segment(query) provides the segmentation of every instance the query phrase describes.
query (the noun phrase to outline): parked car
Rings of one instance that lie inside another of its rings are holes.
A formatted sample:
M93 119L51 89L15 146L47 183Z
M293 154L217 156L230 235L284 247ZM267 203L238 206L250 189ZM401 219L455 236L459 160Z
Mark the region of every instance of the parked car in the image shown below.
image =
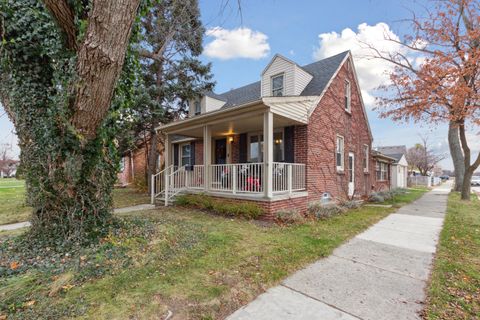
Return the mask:
M472 177L471 181L471 185L474 186L480 186L480 176L475 176L473 177Z
M447 175L444 175L440 176L440 178L442 181L446 181L449 180L450 177Z

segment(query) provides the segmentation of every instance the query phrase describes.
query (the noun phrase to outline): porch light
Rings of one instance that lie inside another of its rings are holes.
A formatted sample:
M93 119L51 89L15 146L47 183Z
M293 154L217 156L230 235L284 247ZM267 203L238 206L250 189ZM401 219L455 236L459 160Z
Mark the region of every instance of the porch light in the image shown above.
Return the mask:
M234 139L233 135L232 137L231 135L228 140L230 143L233 143Z
M281 144L282 143L282 139L276 139L275 142L275 144Z

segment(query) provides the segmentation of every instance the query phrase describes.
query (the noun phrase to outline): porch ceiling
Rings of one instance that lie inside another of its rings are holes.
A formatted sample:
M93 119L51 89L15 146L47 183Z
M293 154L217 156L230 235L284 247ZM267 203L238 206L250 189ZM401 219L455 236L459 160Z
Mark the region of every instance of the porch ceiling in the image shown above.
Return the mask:
M263 131L263 113L255 113L257 114L252 114L247 117L241 117L237 119L226 119L222 122L217 122L210 125L212 137L236 135L242 133ZM203 126L195 126L190 128L185 128L179 131L175 131L175 133L184 136L198 138L203 138ZM299 123L297 121L274 114L273 117L273 128L279 128L294 125Z
M240 106L218 110L176 122L171 123L157 128L157 130L170 134L177 134L197 138L203 137L203 127L208 124L211 128L211 136L225 136L255 131L259 131L263 130L263 114L266 110L270 110L273 115L273 127L275 128L308 123L308 114L318 103L320 97L314 96L292 97L265 97L261 100Z

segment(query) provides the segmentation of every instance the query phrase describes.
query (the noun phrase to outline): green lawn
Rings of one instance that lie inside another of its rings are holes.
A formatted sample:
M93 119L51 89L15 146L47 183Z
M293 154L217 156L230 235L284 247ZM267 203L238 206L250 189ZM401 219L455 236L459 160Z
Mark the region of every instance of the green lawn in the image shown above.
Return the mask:
M458 193L452 193L449 197L446 220L440 237L440 241L429 286L425 315L425 319L479 319L480 315L480 202L477 198L472 196L472 202L461 201Z
M25 205L25 185L23 180L17 180L13 178L6 178L4 179L0 179L0 225L5 224L27 221L29 218L31 212L31 208ZM139 192L132 188L120 188L114 190L114 207L118 208L141 204L148 203L150 202L150 198L148 194L141 192Z
M25 221L28 220L30 213L30 208L25 205L24 195L25 193L25 188L24 181L11 178L0 179L0 224L5 224Z
M339 245L395 210L395 208L375 207L362 207L329 219L288 226L268 225L252 221L225 218L190 209L170 207L122 215L121 218L134 224L125 231L108 237L94 250L87 249L76 257L63 258L62 262L48 263L43 267L31 267L23 269L19 260L19 273L10 273L0 278L0 314L8 315L8 319L34 318L137 319L162 319L170 309L176 319L220 319L246 303L293 272L322 257L326 257ZM410 201L418 198L424 191L409 192ZM78 262L69 264L70 259Z

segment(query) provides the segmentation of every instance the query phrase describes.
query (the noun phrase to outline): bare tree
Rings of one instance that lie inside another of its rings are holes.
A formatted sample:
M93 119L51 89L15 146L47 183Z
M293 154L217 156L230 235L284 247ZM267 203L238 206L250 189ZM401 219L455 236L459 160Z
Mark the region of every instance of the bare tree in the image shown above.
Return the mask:
M3 175L10 176L13 172L18 161L16 160L11 156L10 155L8 151L9 149L8 145L3 145L0 149L0 173Z
M434 169L441 160L445 159L445 155L436 153L431 150L429 146L428 136L424 136L420 135L421 143L416 144L415 146L408 149L406 157L409 164L414 168L418 169L421 175L426 176Z

